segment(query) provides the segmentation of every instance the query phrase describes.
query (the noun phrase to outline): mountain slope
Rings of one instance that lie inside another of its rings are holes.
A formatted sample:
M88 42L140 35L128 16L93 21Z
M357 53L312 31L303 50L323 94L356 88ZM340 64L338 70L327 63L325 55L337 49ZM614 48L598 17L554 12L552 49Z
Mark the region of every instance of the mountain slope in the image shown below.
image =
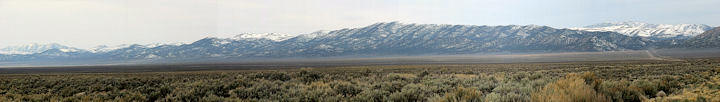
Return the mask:
M246 34L241 34L237 35L230 39L239 40L253 40L264 39L276 41L283 41L294 37L296 36L286 34L270 33L257 34L249 33L244 33Z
M720 27L716 27L701 34L689 39L686 41L680 46L677 47L694 48L720 48Z
M571 51L611 51L641 49L645 47L645 43L639 38L628 37L620 34L609 32L590 32L562 29L555 29L550 27L533 25L527 26L510 25L508 26L481 26L459 25L415 24L403 24L396 22L378 23L363 28L345 29L331 31L326 34L321 34L307 41L297 41L291 39L284 43L281 48L291 48L289 49L278 49L272 50L278 53L289 52L287 56L327 56L350 55L371 55L394 54L453 54L476 53L501 52L553 52L558 51L562 52Z
M81 51L81 49L70 47L62 45L56 43L44 44L33 43L33 44L22 45L12 46L5 47L0 49L0 54L31 54L44 52L44 51L52 49L59 49L64 51L69 52Z
M184 59L201 58L254 58L315 57L346 56L370 56L403 55L446 54L498 53L516 52L522 53L562 52L585 51L612 51L644 49L647 45L641 37L629 37L621 34L610 32L591 32L563 29L556 29L544 26L520 26L516 25L502 26L441 25L431 24L403 24L396 22L380 23L361 28L345 29L302 35L284 40L263 39L213 38L206 38L190 44L175 46L152 48L134 47L107 52L107 55L127 59L158 58L180 58Z
M88 51L96 53L102 53L111 51L119 49L127 48L136 45L134 46L139 47L152 48L162 46L179 46L184 44L182 43L153 43L149 44L142 45L136 44L125 44L109 46L105 45L101 45L88 49Z
M603 23L591 25L580 28L570 28L572 29L590 31L611 31L616 32L630 36L635 36L646 37L656 39L662 39L678 37L685 38L693 37L705 31L712 29L713 28L707 25L697 24L674 24L676 25L668 24L651 24L640 22L616 22L614 23Z
M647 40L640 37L632 37L613 32L594 32L565 29L557 29L545 26L530 25L524 26L517 25L497 26L455 25L423 24L404 24L396 22L379 23L359 28L351 28L329 31L321 31L292 37L275 34L242 34L232 38L205 38L189 44L173 45L163 45L150 47L142 45L132 45L107 51L96 51L77 53L62 53L54 50L38 54L7 56L0 56L0 61L24 61L57 60L70 61L78 59L84 60L118 62L136 62L151 63L157 61L171 62L176 61L197 61L217 59L234 59L279 58L302 57L317 57L358 56L365 57L398 56L433 55L474 54L503 53L537 53L560 52L615 51L647 49Z

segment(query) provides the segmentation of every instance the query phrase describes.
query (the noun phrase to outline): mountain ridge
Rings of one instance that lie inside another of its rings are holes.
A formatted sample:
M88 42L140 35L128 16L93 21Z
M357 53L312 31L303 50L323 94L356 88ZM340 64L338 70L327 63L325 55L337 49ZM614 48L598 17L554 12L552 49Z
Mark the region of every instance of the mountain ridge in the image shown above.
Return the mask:
M712 27L702 24L653 24L642 22L627 21L625 22L611 22L595 24L577 28L569 28L574 30L597 31L611 31L616 32L630 36L635 36L646 37L654 39L664 39L676 37L684 38L688 38L693 37L703 32L711 29Z
M39 43L30 43L32 44L19 45L3 47L4 48L0 48L0 54L31 54L44 52L44 51L52 49L60 49L66 51L79 51L83 49L81 49L76 48L67 46L56 43L45 43L47 44Z
M687 40L681 45L679 46L674 46L677 48L684 48L682 47L691 48L720 48L720 27L716 27L714 28Z
M355 56L371 57L394 56L439 55L513 53L543 53L566 52L592 52L615 51L645 50L653 47L655 42L646 38L637 36L629 36L615 32L599 31L590 31L567 29L559 29L546 26L532 25L509 25L497 26L475 25L425 24L408 24L397 22L382 22L363 27L342 29L327 31L321 31L289 37L285 35L272 33L258 34L242 34L229 38L207 37L191 43L181 44L131 45L107 51L85 51L73 52L51 51L36 54L20 55L0 55L0 62L67 61L81 60L86 61L100 61L96 63L122 63L135 62L144 63L186 61L211 61L284 58L309 58ZM276 37L266 38L261 35L272 35Z

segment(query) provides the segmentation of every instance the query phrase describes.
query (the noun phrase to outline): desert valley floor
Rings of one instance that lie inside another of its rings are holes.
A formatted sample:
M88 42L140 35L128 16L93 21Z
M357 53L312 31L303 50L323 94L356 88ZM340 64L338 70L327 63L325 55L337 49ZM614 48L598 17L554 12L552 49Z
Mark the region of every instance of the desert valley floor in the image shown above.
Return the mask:
M720 57L673 57L671 52L643 51L627 51L622 52L539 54L474 56L431 56L310 60L301 61L293 60L277 60L273 62L223 63L201 64L129 65L47 67L12 67L0 68L0 101L187 101L368 101L486 101L495 102L528 101L553 102L566 101L720 101Z

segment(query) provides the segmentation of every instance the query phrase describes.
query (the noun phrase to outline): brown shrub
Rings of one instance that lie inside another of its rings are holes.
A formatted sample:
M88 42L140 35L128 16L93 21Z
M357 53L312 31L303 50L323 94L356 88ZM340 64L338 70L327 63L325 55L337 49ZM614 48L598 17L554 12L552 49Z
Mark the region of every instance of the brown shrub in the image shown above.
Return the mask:
M555 82L547 85L541 89L531 94L531 98L533 102L605 102L609 101L604 95L596 92L591 85L586 84L586 80L580 75L574 74L570 74L566 76L566 77Z

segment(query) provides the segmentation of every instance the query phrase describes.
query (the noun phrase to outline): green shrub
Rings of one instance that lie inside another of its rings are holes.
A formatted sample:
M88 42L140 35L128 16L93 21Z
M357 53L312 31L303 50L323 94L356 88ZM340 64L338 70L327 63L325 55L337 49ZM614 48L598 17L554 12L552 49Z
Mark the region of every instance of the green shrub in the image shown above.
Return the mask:
M610 98L610 100L617 102L635 102L642 101L640 97L642 96L642 94L636 90L632 89L629 88L630 84L631 83L625 80L621 80L619 81L605 81L599 85L599 90L597 91L603 94Z
M654 94L658 92L658 87L656 83L645 80L636 80L632 82L629 88L636 90L641 93L641 95L645 98L650 98L654 97Z
M380 102L385 101L390 94L390 92L382 90L367 90L363 91L351 99L351 101L358 102Z
M255 74L255 78L260 78L270 80L274 80L287 81L291 79L292 78L288 75L284 73L272 72L268 73L261 73Z
M306 83L308 83L320 80L320 79L324 78L325 75L321 74L323 73L312 72L314 71L309 71L309 69L305 69L307 70L303 70L298 73L299 76L296 78L300 78L298 79Z
M405 85L400 92L392 93L389 98L390 98L391 101L396 102L411 102L424 101L427 97L431 97L433 94L433 90L437 88L430 87L420 84L407 84L409 85Z
M283 82L262 80L254 84L250 87L239 87L233 90L231 90L231 94L235 97L242 98L258 99L269 98L277 98L279 94L284 93L286 92L285 88L279 85L282 85L282 83Z
M389 92L397 92L402 90L402 88L408 83L404 83L399 81L391 81L389 82L383 82L375 84L374 87L375 89L379 89Z
M330 82L330 86L338 93L342 95L347 97L351 97L354 96L362 91L360 88L358 88L354 85L348 82L340 81L335 81L331 83Z
M430 99L429 100L429 101L438 102L483 102L484 96L483 98L482 92L479 91L475 89L469 88L458 87L457 89L450 93L446 93L445 95L441 97L437 96Z

